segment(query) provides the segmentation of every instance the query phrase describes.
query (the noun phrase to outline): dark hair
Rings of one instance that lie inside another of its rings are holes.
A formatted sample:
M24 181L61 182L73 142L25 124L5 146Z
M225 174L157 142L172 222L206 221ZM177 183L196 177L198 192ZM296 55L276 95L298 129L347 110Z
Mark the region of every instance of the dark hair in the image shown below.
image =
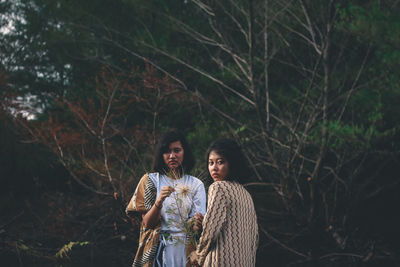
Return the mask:
M164 174L169 171L169 167L165 163L163 158L163 154L169 150L169 145L174 142L179 141L181 142L184 152L184 158L182 163L182 167L184 172L189 172L193 167L195 162L194 157L192 150L185 137L180 131L176 130L170 130L162 135L157 145L153 158L153 163L152 167L154 171Z
M211 144L207 150L206 155L207 167L208 165L209 156L212 151L218 154L225 159L228 163L229 168L228 177L225 179L228 181L235 181L239 183L243 184L247 182L251 174L251 172L246 159L238 144L234 141L230 139L224 139L219 139L215 141ZM211 179L209 172L208 174L209 178Z

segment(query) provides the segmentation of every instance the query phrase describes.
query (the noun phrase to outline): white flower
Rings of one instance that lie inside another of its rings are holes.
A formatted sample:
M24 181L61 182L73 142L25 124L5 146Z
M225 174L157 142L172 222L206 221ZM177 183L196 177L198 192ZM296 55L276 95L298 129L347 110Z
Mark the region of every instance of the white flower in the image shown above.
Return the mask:
M187 198L185 197L189 196L190 190L191 190L189 186L182 184L180 184L176 186L175 189L178 195L180 195L180 197Z

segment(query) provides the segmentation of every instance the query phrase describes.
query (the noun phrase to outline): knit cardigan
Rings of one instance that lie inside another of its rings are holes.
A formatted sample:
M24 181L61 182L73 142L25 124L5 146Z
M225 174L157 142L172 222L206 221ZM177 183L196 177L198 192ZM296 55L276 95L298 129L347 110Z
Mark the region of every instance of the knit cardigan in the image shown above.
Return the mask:
M209 188L207 210L203 222L203 231L198 244L196 252L199 266L230 266L251 267L255 267L256 252L258 244L258 227L256 214L252 198L246 189L238 183L229 181L216 181Z

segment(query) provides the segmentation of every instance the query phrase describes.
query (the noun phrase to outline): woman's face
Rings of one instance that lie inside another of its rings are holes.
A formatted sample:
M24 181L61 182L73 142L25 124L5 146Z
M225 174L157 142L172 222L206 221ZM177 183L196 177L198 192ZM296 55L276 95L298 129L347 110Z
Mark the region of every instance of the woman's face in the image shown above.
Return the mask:
M163 155L164 163L168 166L170 170L174 170L181 166L182 163L184 159L184 150L182 145L180 141L176 141L169 144L169 147L167 151L163 153Z
M209 155L208 164L208 169L210 174L214 181L222 181L226 179L228 175L229 171L229 165L227 161L222 156L218 154L214 151L211 151Z

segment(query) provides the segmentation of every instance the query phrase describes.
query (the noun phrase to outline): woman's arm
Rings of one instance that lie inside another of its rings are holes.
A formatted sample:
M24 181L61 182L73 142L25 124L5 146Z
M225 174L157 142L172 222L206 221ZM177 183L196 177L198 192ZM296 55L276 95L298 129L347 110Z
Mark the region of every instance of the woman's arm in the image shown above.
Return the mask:
M128 217L130 212L140 213L142 214L143 224L145 228L152 228L156 226L159 222L161 214L162 203L164 202L165 198L169 196L174 190L173 188L166 186L162 188L159 195L156 200L157 193L157 189L152 181L146 173L141 179L138 184L134 193L126 209Z
M208 197L207 211L204 217L203 224L203 231L200 238L196 251L198 264L201 266L204 263L205 259L211 248L211 245L217 240L220 235L223 226L226 220L227 212L227 207L228 203L224 191L225 189L222 183L218 182L214 182L209 188Z
M160 220L161 216L161 210L163 203L166 198L170 196L171 193L175 191L173 187L167 186L163 186L157 199L154 203L150 210L142 215L143 222L143 226L146 228L152 228L156 226Z

